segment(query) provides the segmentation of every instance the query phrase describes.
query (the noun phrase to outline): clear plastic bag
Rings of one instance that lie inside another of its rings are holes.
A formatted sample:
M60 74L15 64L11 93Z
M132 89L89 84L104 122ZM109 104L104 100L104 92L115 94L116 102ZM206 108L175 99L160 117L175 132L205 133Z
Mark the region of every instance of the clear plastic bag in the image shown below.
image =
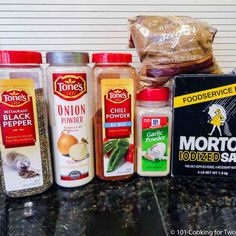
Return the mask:
M212 44L217 30L205 22L188 17L182 16L181 17L173 16L164 17L160 16L138 16L129 19L130 27L130 37L129 48L135 48L143 65L139 73L139 90L145 87L154 87L164 85L169 79L178 74L195 73L208 73L213 74L220 73L220 70L215 61L213 54Z

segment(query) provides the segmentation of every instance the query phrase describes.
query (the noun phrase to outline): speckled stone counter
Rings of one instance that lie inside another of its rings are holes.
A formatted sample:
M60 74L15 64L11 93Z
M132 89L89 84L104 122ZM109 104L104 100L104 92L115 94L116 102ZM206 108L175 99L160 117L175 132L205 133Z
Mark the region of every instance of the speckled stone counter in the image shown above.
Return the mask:
M216 232L226 230L236 233L236 189L235 180L184 178L143 178L135 177L128 181L109 183L95 179L89 184L83 187L75 189L63 189L55 185L45 193L37 196L18 199L13 199L7 198L2 194L0 194L0 220L1 231L0 235L25 236L49 235L92 236L109 235L116 236L140 236L189 235L205 230L205 234L198 235L212 235L208 232L216 230Z

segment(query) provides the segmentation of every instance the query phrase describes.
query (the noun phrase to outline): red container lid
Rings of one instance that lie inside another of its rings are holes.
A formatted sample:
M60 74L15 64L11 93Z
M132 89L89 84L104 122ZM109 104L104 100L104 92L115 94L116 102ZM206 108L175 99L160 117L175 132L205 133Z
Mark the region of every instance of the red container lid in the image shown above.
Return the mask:
M143 90L137 94L137 98L138 100L147 101L168 101L169 99L169 88L165 87L161 87L163 88L147 88Z
M0 50L0 64L41 64L42 62L42 57L41 53L37 52L27 51L12 51Z
M126 53L94 53L96 54L92 54L92 62L97 63L128 63L132 62L132 54Z

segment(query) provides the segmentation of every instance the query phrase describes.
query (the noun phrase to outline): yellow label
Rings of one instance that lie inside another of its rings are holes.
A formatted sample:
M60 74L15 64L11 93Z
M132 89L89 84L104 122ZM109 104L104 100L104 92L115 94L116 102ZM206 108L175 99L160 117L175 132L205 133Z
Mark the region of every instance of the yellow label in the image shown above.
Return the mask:
M36 93L34 80L30 79L1 79L0 82L0 145L5 186L6 191L15 191L42 186L43 182L41 157L39 135L36 98ZM21 174L25 171L32 171L36 173L34 178L26 178ZM42 92L41 96L43 96Z
M228 97L235 96L236 94L236 84L230 84L232 85L223 86L211 89L201 91L184 95L175 97L174 100L174 108L182 107L192 105L201 103L214 100L223 98Z
M104 175L108 177L115 176L128 175L133 174L134 170L134 152L126 158L126 153L128 153L130 148L134 148L134 83L133 79L126 78L128 79L101 79L101 90L102 112L102 127L103 132L104 160ZM123 153L121 157L115 153L115 148L119 147L119 143L123 150L119 153ZM108 158L108 152L111 152L114 151L112 154L113 158Z

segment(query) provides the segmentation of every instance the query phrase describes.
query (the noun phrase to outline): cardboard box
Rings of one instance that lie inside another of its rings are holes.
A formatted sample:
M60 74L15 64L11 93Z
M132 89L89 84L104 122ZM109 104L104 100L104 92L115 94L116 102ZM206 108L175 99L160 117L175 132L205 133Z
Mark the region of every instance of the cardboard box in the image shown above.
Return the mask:
M200 176L223 177L236 177L236 75L182 75L174 78L173 121L174 119L173 130L172 155L172 176Z

